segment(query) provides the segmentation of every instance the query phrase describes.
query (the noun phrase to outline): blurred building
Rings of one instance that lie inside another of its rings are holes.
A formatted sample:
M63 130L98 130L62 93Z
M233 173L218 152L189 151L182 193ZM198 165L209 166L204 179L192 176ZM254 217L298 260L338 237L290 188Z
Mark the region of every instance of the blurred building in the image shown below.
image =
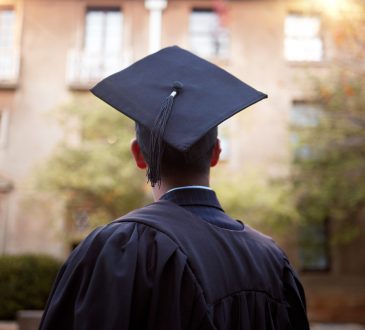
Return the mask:
M280 177L288 174L292 157L292 141L295 137L289 128L291 124L311 125L319 106L313 101L308 76L324 74L333 55L332 42L322 5L330 1L240 0L57 0L0 0L0 253L46 252L58 256L64 256L67 250L61 235L65 225L52 198L33 190L30 175L32 169L49 155L63 134L51 112L75 95L86 93L91 86L105 76L164 46L179 45L216 63L248 83L269 94L269 99L240 114L223 126L221 131L226 163L234 170L246 171L253 168L270 177ZM356 321L365 323L365 256L363 236L345 248L329 248L327 228L309 228L304 234L317 240L317 251L306 251L291 245L292 239L282 238L288 248L289 256L297 267L306 271L301 274L308 293L309 311L312 319L323 321ZM308 253L316 255L310 264L302 264L299 256Z

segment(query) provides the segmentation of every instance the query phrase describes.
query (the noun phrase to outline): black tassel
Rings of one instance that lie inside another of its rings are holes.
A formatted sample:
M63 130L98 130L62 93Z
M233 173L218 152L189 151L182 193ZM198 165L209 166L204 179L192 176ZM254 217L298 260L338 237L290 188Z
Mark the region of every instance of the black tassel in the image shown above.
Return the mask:
M150 158L149 161L149 166L147 172L147 176L153 188L157 182L160 186L161 178L161 162L164 150L164 146L163 139L167 124L171 114L174 100L179 91L182 86L182 84L178 82L174 82L174 88L170 95L166 98L161 107L159 114L155 120L153 128L151 129L151 133L149 151Z

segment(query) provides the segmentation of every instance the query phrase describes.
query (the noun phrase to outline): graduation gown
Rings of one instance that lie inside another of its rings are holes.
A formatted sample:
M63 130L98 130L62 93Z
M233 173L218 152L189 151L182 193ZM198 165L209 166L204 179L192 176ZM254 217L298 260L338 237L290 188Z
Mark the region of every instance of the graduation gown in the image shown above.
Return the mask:
M41 321L40 330L81 330L172 329L176 330L189 329L235 329L309 329L305 308L305 299L302 287L284 254L270 238L247 226L240 230L223 228L202 220L199 216L170 201L162 200L133 212L91 233L73 252L59 273Z

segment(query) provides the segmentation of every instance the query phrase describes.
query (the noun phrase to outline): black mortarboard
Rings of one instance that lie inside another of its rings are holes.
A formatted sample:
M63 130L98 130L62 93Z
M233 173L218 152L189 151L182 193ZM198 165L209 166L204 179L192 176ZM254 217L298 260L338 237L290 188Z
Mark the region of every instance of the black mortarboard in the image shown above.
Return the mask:
M104 79L91 89L92 93L119 111L151 131L151 145L150 149L152 159L149 165L149 178L153 185L160 180L159 165L162 155L161 145L162 139L171 146L183 152L187 150L197 141L211 129L235 114L253 104L267 97L267 95L254 89L219 67L181 48L175 46L163 49L140 60L127 68Z

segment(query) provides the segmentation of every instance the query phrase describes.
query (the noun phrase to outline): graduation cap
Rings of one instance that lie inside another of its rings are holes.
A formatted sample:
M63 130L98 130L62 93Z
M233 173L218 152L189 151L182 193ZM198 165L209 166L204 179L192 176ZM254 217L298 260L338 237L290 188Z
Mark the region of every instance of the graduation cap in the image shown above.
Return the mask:
M151 135L149 152L151 157L147 174L152 185L160 181L160 164L163 153L163 141L180 151L185 152L196 142L210 130L235 114L255 103L267 97L267 95L256 90L217 66L177 46L173 46L161 50L138 61L132 65L104 79L91 89L92 93L139 124L150 130Z

